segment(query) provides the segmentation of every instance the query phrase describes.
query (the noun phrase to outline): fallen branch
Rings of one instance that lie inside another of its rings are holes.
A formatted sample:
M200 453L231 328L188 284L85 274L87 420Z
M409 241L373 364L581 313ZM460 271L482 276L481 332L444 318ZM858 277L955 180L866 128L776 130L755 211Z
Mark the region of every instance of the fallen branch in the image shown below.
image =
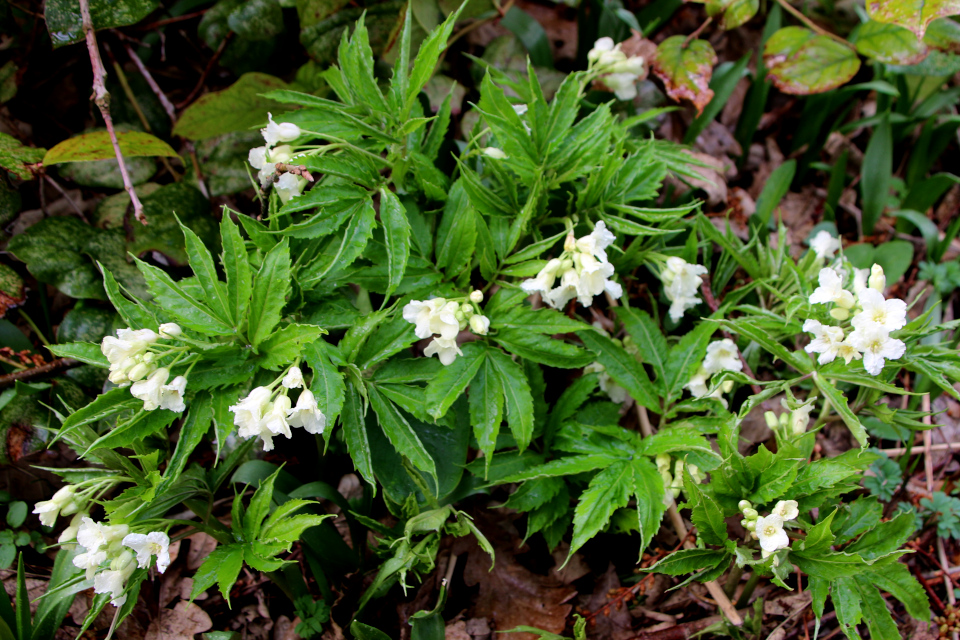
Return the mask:
M81 365L81 362L67 358L60 358L49 363L0 376L0 389L11 386L18 381L25 382L39 378L71 368Z
M115 152L125 189L130 196L135 218L144 225L148 224L143 212L143 206L135 191L121 151L109 110L109 103L110 95L105 86L106 72L99 51L89 6L89 0L79 0L83 28L93 73L93 98L103 118Z
M642 632L637 635L633 636L628 640L685 640L695 637L704 629L723 620L723 616L715 615L698 620L691 621L655 631ZM734 611L738 617L749 614L752 609L746 608L739 611Z

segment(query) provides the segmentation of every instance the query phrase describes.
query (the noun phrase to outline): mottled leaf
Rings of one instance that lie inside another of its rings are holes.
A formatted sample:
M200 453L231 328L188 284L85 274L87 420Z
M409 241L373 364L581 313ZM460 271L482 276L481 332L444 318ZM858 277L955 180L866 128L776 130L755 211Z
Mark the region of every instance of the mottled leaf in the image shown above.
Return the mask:
M870 18L879 22L890 23L904 27L914 32L918 38L923 38L928 25L936 19L953 15L960 14L960 0L867 0L866 4L867 12Z
M666 39L658 47L656 56L653 63L653 71L665 83L668 95L675 100L688 99L696 106L699 115L712 98L714 93L708 86L718 57L712 47L706 40L694 39L685 46L686 36L678 35Z
M764 61L770 78L778 88L785 93L799 95L821 93L840 86L851 80L860 68L860 61L853 48L827 36L819 35L808 29L800 27L786 27L773 34L767 41L764 48Z
M68 162L92 161L116 158L115 151L109 133L105 130L80 134L59 143L47 151L43 159L45 166ZM123 157L174 157L178 155L167 143L150 134L137 131L117 131L116 135Z

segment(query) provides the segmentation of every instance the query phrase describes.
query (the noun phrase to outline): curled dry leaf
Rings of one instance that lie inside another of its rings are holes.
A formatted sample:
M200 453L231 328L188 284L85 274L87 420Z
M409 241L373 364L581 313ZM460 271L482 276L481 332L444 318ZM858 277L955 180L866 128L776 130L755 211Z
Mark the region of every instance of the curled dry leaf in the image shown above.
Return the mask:
M929 24L936 19L952 15L960 14L960 0L868 0L866 4L867 12L870 18L879 22L895 24L906 28L913 32L918 38L923 38Z
M696 39L684 45L687 36L677 35L664 40L658 47L653 66L654 73L665 83L667 94L676 101L687 99L694 103L699 115L711 100L714 94L709 85L714 66L718 59L712 47L707 41Z
M801 95L821 93L840 86L851 80L860 68L860 61L854 49L827 36L819 35L808 29L800 27L786 27L775 32L766 43L763 55L768 74L778 89L788 94Z
M910 65L918 63L929 55L929 50L926 44L917 38L915 34L906 28L892 24L882 23L872 20L859 26L851 38L859 53L867 57L887 64Z

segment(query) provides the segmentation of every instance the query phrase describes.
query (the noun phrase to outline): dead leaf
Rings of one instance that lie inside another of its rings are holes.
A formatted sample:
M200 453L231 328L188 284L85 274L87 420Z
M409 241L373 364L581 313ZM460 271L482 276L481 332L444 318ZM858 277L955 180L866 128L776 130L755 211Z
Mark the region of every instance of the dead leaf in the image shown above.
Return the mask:
M607 640L627 640L635 635L632 629L632 619L626 606L622 605L618 607L609 607L604 615L599 615L594 618L593 632L595 636ZM587 603L587 609L592 612L598 611L610 602L610 593L619 589L621 585L613 564L610 563L606 572L598 579L593 593Z
M724 176L726 167L722 161L706 154L693 151L684 151L695 159L707 165L707 167L692 167L703 177L702 179L685 177L685 181L692 187L696 189L701 189L706 192L708 202L711 206L727 202L728 194L726 180ZM671 175L667 179L667 183L671 183L678 188L684 188L678 179Z
M328 629L321 635L321 640L346 640L342 630L334 620L330 620Z
M448 624L445 628L444 640L472 640L471 636L466 630L466 625L465 621L461 620Z
M210 616L196 604L188 602L181 601L172 609L161 609L159 617L151 621L144 640L194 640L194 635L211 629L212 623Z
M487 620L482 618L473 618L466 621L466 630L473 640L490 640L493 635Z
M714 93L709 87L714 65L718 62L717 55L708 41L697 39L687 42L687 36L677 35L666 39L658 47L658 51L653 63L653 71L664 83L668 96L678 102L685 98L693 103L699 115L712 99Z
M568 585L586 575L590 572L589 566L584 562L583 556L577 553L567 561L567 557L569 553L569 544L565 542L554 549L552 553L556 566L551 570L551 574L563 583Z
M273 640L300 640L300 637L295 630L300 621L298 617L291 621L286 615L281 615L276 621L273 636Z
M199 568L207 556L215 550L217 545L217 540L205 533L199 532L187 537L190 542L189 549L187 553L186 562L187 568L191 570L195 570Z
M800 593L791 593L764 601L764 613L768 615L772 615L784 617L792 615L804 609L810 605L811 601L811 595L809 591L805 591Z

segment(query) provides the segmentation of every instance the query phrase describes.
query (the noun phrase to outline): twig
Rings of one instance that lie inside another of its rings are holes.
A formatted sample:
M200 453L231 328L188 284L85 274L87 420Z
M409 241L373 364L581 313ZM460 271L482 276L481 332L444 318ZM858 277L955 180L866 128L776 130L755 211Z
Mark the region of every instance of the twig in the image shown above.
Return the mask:
M145 31L152 31L162 26L188 20L197 17L203 16L209 9L204 9L202 10L170 18L159 20L144 26L136 28Z
M716 579L703 583L726 618L735 626L743 625L743 619ZM688 532L684 523L677 509L675 502L671 501L667 513L678 536L684 541L684 549L691 549L697 546L691 541L686 539Z
M932 442L932 435L930 429L923 430L924 460L924 465L927 487L928 492L932 493L933 489L933 462L931 454ZM930 414L931 406L929 394L925 394L922 398L922 411L924 412L923 421L925 425L931 425L931 419Z
M716 615L701 619L687 622L663 629L652 631L642 631L637 635L633 636L628 640L683 640L696 637L699 632L706 628L723 620L723 616ZM752 611L749 609L743 609L736 614L748 615Z
M46 364L0 376L0 389L11 386L18 381L25 382L31 380L81 365L81 362L67 358L60 358Z
M173 124L177 119L174 105L167 97L156 82L140 58L129 45L125 45L125 50L132 61L160 102Z
M708 17L696 30L688 35L684 41L681 46L682 49L686 49L691 41L695 39L712 23L713 19L712 17Z
M635 405L643 437L648 437L652 435L652 426L646 408L635 401Z
M226 47L233 35L233 31L229 31L221 42L216 51L209 61L196 85L187 97L177 104L177 108L182 108L191 103L195 97L202 89L205 83L207 77Z
M930 445L928 449L924 447L925 456L927 452L950 451L956 451L960 450L960 442L950 443L934 444ZM909 451L904 447L899 448L881 449L880 451L890 457L904 455ZM916 452L916 448L912 448L912 452Z
M776 0L784 9L809 28L820 35L826 36L842 43L849 48L855 48L848 41L830 32L825 30L817 25L799 10L789 4L788 0Z
M118 163L125 189L130 196L135 218L146 226L147 221L143 213L143 206L136 193L128 172L120 147L109 110L109 100L110 96L105 86L106 71L100 56L89 6L89 0L79 0L83 28L93 73L93 98L100 111L110 137Z
M88 221L85 215L78 205L69 196L60 184L58 183L44 171L42 175L44 179L58 191L70 205L72 208L84 222L88 222Z
M954 593L953 583L949 574L950 569L943 542L943 538L938 536L936 541L939 560L943 570L944 570L943 577L944 586L946 590L948 602L952 607L956 605L956 597ZM952 640L958 640L958 633L952 630L951 635ZM928 396L923 397L928 398Z

